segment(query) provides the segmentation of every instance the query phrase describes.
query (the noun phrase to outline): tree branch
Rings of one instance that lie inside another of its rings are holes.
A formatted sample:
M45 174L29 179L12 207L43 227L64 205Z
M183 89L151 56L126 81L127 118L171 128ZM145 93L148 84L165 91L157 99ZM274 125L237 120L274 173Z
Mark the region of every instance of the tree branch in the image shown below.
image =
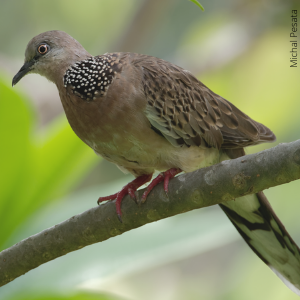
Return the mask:
M199 208L213 205L295 180L300 178L300 140L286 144L281 144L273 148L254 154L245 156L234 160L224 161L216 165L179 176L170 181L168 198L165 193L161 184L154 189L148 197L146 203L139 206L128 196L123 200L122 208L123 214L123 223L119 222L115 209L115 202L109 202L93 208L28 238L16 244L0 253L0 286L4 285L9 282L44 263L91 244L100 242L130 230L158 220ZM143 189L136 193L141 197Z

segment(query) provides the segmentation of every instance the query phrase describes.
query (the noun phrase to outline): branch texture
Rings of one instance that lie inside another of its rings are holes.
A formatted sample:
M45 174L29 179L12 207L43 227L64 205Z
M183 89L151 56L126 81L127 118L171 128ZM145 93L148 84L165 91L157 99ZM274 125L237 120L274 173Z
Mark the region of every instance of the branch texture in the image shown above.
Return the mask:
M281 144L268 150L229 161L224 161L216 165L179 176L170 181L169 188L169 197L165 194L162 184L158 185L149 195L146 202L139 206L127 195L123 201L122 207L123 215L123 223L119 222L115 209L115 202L109 202L93 208L28 238L16 244L0 253L0 287L40 265L56 258L94 243L100 242L130 230L158 220L199 208L209 206L234 199L272 187L292 181L300 178L300 140L286 144ZM143 190L137 192L138 198L142 196Z

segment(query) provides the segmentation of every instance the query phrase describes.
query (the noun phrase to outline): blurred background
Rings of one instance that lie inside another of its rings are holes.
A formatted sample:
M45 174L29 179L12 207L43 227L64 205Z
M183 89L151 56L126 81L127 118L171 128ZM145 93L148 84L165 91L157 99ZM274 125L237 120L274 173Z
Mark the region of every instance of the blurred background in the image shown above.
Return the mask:
M0 246L2 250L27 237L67 219L96 205L97 198L116 192L132 178L123 174L113 165L99 158L74 135L67 122L55 86L37 75L26 76L15 88L11 89L11 79L22 66L26 44L32 37L44 31L56 29L66 31L80 42L93 55L114 51L132 51L160 57L189 70L214 91L227 99L253 118L271 128L277 136L277 143L248 148L247 153L257 152L283 142L290 142L300 138L300 99L299 68L290 68L290 52L291 10L300 9L299 1L277 0L201 0L204 12L189 0L68 0L36 1L0 0L0 167ZM299 299L253 253L218 207L211 207L180 215L154 223L72 253L43 265L18 278L0 289L0 299L103 299L107 300L130 299L158 300L201 299L209 300L224 299ZM300 182L296 181L266 191L269 200L295 241L300 245L299 194Z

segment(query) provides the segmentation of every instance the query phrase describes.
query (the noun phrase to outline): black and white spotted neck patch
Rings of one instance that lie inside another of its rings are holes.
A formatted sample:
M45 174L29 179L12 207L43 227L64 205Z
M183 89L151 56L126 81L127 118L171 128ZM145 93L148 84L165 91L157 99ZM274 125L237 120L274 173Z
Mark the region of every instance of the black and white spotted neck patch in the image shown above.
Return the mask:
M103 96L107 91L114 78L116 72L120 70L120 65L118 65L117 59L116 55L112 54L105 54L103 55L89 58L78 62L71 66L66 72L63 79L64 81L64 85L66 88L69 84L73 92L76 95L87 101L95 100L97 96Z

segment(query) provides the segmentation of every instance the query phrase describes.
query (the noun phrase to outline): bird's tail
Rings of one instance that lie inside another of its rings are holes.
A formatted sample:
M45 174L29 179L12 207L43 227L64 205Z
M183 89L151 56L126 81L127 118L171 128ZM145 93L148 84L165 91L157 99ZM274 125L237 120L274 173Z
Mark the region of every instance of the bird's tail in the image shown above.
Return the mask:
M276 215L263 192L258 192L260 193L245 196L219 205L220 206L249 246L293 292L300 296L300 250L287 231L284 226ZM230 158L235 158L242 155L241 150L244 154L244 149L236 149L239 151L225 151Z

